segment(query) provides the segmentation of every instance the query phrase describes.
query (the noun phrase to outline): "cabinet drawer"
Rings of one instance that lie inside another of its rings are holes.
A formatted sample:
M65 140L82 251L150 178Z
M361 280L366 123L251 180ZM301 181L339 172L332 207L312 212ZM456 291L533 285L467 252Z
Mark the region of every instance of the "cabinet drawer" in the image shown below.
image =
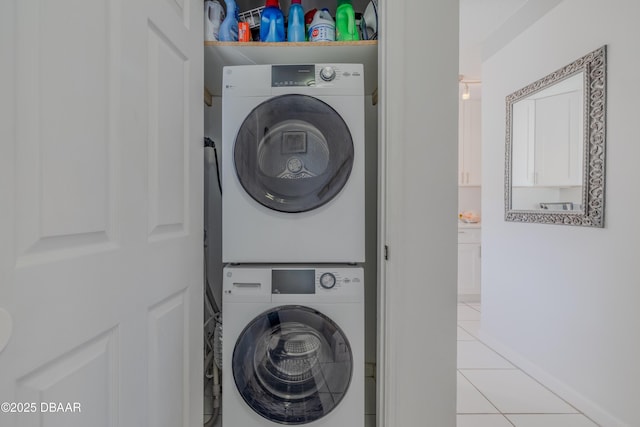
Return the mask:
M458 243L481 243L481 229L462 228L458 228Z

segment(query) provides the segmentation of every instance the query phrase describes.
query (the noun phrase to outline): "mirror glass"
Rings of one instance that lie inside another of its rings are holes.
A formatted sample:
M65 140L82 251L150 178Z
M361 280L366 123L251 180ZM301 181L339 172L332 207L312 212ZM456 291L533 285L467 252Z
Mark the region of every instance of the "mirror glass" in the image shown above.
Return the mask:
M507 124L505 192L506 221L565 224L602 227L604 207L604 154L605 122L605 46L518 91L507 97Z

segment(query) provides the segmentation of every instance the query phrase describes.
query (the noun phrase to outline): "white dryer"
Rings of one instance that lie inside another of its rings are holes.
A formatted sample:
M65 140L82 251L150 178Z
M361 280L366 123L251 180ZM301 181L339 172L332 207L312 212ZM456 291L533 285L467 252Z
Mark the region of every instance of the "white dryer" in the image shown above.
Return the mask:
M244 263L349 263L364 262L365 246L364 185L364 78L362 64L315 64L311 65L258 65L225 67L223 73L222 169L223 205L223 262Z
M364 426L364 288L362 268L338 266L253 266L227 266L224 271L223 292L223 398L222 417L223 427L273 427L283 425L300 425L312 427Z

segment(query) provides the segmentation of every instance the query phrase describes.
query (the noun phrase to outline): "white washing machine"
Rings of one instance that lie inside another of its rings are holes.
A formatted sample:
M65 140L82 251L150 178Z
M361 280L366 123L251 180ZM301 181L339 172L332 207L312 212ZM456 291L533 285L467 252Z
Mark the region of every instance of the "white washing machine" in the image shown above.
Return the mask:
M338 266L253 266L229 266L224 269L223 292L223 398L222 417L223 427L273 427L283 425L301 425L312 427L364 426L364 288L362 268Z
M223 71L222 172L223 202L223 262L244 263L355 263L365 261L364 170L364 78L362 64L314 64L310 65L258 65L225 67Z

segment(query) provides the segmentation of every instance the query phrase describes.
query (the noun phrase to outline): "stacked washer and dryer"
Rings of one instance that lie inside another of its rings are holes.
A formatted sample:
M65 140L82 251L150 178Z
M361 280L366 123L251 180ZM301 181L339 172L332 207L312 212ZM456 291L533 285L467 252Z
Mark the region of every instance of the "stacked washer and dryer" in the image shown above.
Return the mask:
M364 425L364 280L361 265L365 252L364 76L361 64L311 64L307 65L258 65L225 67L223 71L223 145L222 154L223 262L227 263L223 273L223 427L273 427L281 425L299 425L318 427Z

